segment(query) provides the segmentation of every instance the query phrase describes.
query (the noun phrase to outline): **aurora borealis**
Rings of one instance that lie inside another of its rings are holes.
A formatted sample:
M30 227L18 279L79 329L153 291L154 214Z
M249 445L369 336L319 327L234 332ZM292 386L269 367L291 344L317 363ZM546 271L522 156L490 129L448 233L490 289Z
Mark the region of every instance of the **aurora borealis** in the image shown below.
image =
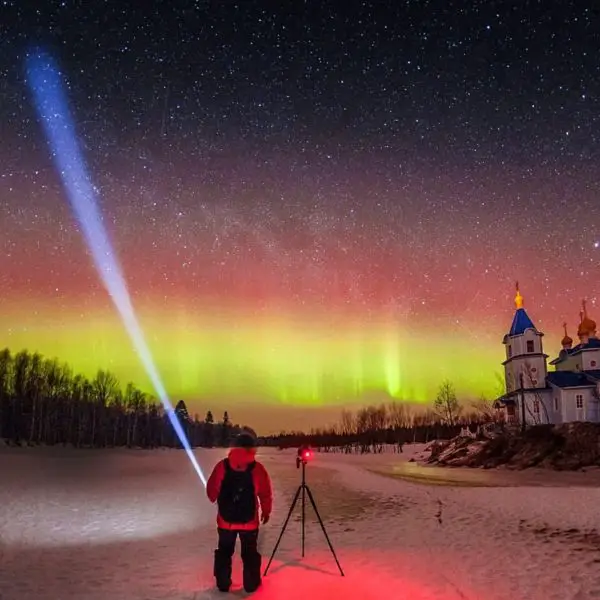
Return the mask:
M1 105L0 186L0 345L57 356L89 376L102 367L149 389L143 370L99 280L69 208L29 98L21 65L28 45L42 41L54 50L67 78L77 129L142 325L170 394L197 409L255 411L278 406L278 425L295 426L299 408L358 404L376 396L428 402L443 379L451 379L462 397L495 394L503 351L501 340L512 319L514 281L519 279L529 315L546 334L545 352L555 355L565 319L574 333L581 298L586 297L593 317L598 291L598 82L596 53L600 48L587 11L574 8L566 26L564 13L529 6L527 13L479 2L467 11L449 11L442 2L297 6L290 12L267 2L228 3L194 2L150 3L144 15L116 2L64 2L32 10L29 2L7 2L10 29L0 42Z

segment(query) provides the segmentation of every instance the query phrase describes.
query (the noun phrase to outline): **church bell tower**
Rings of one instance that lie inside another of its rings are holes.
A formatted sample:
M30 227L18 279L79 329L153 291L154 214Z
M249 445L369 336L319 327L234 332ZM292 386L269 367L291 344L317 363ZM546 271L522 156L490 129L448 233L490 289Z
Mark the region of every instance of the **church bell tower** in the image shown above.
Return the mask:
M524 299L520 292L518 281L516 287L515 303L516 309L509 332L505 335L503 341L506 351L506 359L503 363L505 374L506 391L509 393L521 388L545 388L547 371L547 356L543 351L542 339L544 334L537 329L523 307Z

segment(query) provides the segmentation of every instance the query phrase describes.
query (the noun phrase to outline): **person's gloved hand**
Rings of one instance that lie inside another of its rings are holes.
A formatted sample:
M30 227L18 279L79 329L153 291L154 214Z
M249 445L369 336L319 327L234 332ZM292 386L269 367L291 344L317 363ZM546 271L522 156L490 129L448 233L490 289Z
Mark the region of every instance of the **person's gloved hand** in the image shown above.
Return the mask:
M270 519L270 515L268 514L263 513L261 518L262 524L266 524L268 523Z

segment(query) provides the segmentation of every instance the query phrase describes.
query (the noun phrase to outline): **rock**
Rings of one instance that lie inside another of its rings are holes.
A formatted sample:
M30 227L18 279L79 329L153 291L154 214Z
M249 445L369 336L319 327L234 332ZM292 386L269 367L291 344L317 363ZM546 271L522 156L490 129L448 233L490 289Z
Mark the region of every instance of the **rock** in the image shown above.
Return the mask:
M452 440L447 440L445 441L436 441L431 444L428 448L430 452L430 456L428 462L435 462L445 449L446 450L452 443Z
M576 470L585 467L600 465L600 424L592 423L570 423L557 426L549 425L539 425L528 428L525 432L514 434L506 432L488 439L473 439L465 437L458 437L452 440L434 442L429 448L430 456L427 462L443 465L494 468L502 465L512 469L525 469L533 467L552 468L558 470Z

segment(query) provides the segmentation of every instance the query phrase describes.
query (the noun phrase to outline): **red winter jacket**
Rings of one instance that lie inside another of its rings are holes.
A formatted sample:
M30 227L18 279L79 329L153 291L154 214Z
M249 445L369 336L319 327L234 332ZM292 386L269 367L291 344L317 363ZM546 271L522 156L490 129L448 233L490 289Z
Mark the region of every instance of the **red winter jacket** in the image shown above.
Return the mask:
M272 488L270 478L264 466L257 461L252 473L255 493L259 501L263 518L269 517L272 509ZM228 457L231 468L237 471L244 471L251 462L255 461L256 449L252 448L232 448L229 453ZM206 490L209 499L213 504L217 501L225 474L225 466L224 461L220 461L215 467L208 480ZM217 526L222 529L241 530L253 530L259 528L258 504L255 517L251 522L242 524L228 523L218 513L217 518Z

